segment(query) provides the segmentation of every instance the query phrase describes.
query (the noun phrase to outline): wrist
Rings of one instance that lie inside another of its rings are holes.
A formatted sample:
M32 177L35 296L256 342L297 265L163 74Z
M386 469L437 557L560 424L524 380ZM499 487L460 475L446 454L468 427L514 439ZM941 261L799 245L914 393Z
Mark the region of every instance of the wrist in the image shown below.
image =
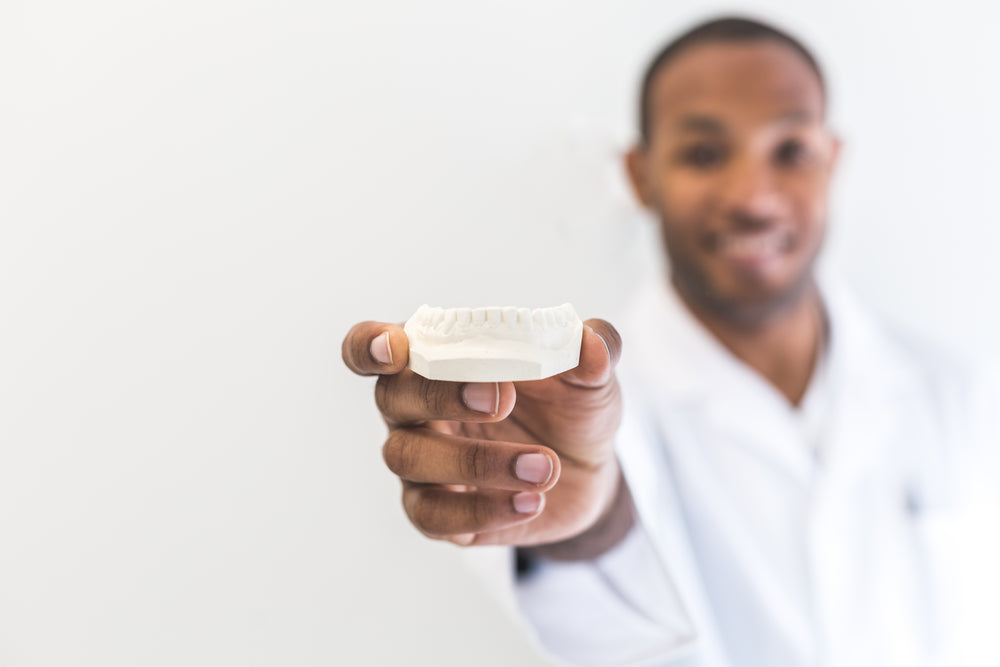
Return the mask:
M599 556L608 551L624 539L635 522L635 511L630 492L616 459L614 465L614 486L608 503L604 510L588 528L574 537L551 543L519 548L519 552L529 558L542 558L558 561L571 561L590 560Z

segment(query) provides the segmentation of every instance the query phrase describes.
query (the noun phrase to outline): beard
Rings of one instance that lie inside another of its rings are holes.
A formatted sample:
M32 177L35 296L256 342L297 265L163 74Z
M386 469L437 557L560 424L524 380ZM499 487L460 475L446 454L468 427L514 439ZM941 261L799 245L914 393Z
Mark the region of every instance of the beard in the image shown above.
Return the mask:
M815 267L821 244L816 247L793 279L784 285L776 287L759 276L748 275L742 283L718 278L708 266L689 254L678 251L674 252L664 233L663 240L668 260L667 264L669 279L683 299L695 313L707 316L741 329L750 330L756 329L792 310L797 305L816 290ZM725 280L729 285L719 284Z

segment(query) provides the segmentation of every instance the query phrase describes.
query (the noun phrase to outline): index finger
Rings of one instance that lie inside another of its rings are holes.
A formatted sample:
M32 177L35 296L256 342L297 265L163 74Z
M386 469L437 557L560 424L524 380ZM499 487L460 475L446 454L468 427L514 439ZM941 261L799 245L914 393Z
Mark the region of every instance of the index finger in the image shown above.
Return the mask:
M342 346L342 356L345 363L352 371L360 375L390 375L398 373L407 367L409 347L408 339L401 326L395 324L368 321L355 324L345 337Z

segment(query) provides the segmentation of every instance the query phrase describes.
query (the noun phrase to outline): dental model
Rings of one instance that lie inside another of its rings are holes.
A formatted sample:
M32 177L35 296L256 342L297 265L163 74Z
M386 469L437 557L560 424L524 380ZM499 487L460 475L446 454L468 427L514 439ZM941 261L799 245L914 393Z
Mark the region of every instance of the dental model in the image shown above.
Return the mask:
M542 379L576 367L579 362L583 325L571 304L556 307L535 309L506 307L470 308L444 308L422 305L403 327L409 341L409 368L428 379L467 382L525 381Z

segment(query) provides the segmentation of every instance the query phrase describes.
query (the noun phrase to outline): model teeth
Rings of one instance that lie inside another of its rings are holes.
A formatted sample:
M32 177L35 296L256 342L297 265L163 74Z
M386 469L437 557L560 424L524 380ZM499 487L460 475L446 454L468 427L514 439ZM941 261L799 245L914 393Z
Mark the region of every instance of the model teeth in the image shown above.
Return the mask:
M468 308L448 308L421 306L405 324L404 329L410 342L410 366L412 370L431 379L458 381L515 381L541 379L572 368L578 363L583 326L572 305L568 303L558 307L533 309L508 307Z
M448 308L421 306L411 319L417 325L425 329L434 329L440 331L450 330L457 325L494 328L498 327L547 329L572 326L578 319L571 303L556 307L535 309L506 307L466 308Z

